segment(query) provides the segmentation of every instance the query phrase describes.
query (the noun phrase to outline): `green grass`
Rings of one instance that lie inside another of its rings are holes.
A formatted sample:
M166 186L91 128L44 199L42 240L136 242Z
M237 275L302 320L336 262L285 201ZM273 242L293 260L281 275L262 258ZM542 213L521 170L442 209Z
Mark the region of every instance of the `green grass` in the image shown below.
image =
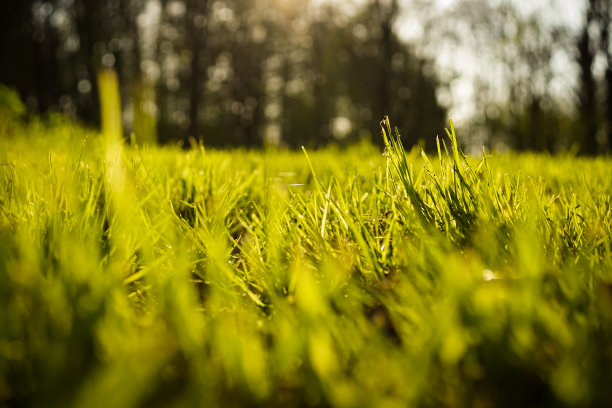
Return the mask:
M342 150L331 148L319 151L209 151L198 145L190 149L123 146L113 132L100 135L68 123L47 124L34 121L27 125L3 123L0 153L0 406L114 407L271 406L609 406L612 401L612 160L515 154L466 158L459 149L453 129L440 141L439 154L427 157L417 150L405 152L388 122L383 123L386 152L365 144Z

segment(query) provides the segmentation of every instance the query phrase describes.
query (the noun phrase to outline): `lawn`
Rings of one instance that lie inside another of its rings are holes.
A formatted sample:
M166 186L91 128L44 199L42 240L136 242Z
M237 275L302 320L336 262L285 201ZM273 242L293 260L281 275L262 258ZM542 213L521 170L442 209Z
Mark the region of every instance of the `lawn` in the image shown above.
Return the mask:
M0 406L115 407L352 406L612 406L612 159L509 153L464 157L451 127L440 134L439 151L425 156L417 148L405 152L388 122L383 124L386 149L363 143L344 149L303 150L216 151L195 143L190 150L123 143L109 131L101 134L61 119L23 123L2 122L0 140Z

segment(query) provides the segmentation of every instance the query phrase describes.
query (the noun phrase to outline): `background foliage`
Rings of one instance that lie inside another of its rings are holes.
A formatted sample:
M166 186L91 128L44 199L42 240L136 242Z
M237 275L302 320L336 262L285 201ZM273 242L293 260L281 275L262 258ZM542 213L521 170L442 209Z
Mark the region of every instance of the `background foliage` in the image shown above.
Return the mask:
M0 54L6 63L0 65L0 82L16 89L30 113L63 112L92 125L99 125L97 72L110 67L119 73L125 134L162 142L181 142L186 146L191 138L212 146L320 146L330 143L343 144L365 138L379 145L377 122L383 115L391 115L404 132L406 145L423 144L435 150L435 136L445 121L448 108L455 118L461 117L465 145L477 151L483 144L493 149L557 151L573 148L588 154L605 153L612 145L612 117L610 107L610 0L583 0L577 27L557 16L569 5L561 0L550 0L526 7L527 2L504 0L454 0L451 8L441 9L436 1L363 0L352 2L265 0L115 0L102 2L90 0L25 0L0 4ZM471 113L458 114L459 106L468 106Z

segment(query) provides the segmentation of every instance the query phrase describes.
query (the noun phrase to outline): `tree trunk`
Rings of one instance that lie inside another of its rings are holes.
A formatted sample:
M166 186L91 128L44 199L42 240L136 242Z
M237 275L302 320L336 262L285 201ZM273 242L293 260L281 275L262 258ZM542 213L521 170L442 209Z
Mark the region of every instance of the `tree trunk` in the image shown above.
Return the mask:
M577 45L578 51L578 61L580 69L580 85L579 103L581 131L582 152L588 154L596 154L598 149L596 136L598 128L597 118L596 83L592 70L593 62L595 57L591 39L589 32L589 27L594 19L594 10L590 8L587 12L587 18ZM589 5L593 4L589 1Z
M201 60L206 44L206 36L202 29L196 26L194 19L200 9L204 15L208 15L208 0L202 1L189 1L186 17L187 36L191 53L189 95L189 121L188 138L192 137L197 140L201 139L198 117L203 98L202 91L202 84L206 79L205 71L201 65Z
M600 34L601 48L604 53L606 59L607 67L605 75L606 91L606 110L607 144L607 149L612 151L612 56L610 50L610 28L611 18L610 14L611 10L610 4L610 0L601 0L601 19Z

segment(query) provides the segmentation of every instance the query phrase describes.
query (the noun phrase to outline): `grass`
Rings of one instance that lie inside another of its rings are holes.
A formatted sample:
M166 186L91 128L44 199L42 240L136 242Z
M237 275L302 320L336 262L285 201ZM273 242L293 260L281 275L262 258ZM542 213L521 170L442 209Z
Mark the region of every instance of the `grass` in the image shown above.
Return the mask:
M609 406L612 402L612 166L610 159L522 154L464 157L452 126L440 141L437 156L405 151L387 119L382 124L385 152L364 143L342 151L331 148L318 151L212 151L196 145L189 152L170 147L124 146L115 128L100 135L69 123L3 124L0 157L0 406L150 407L233 406Z

